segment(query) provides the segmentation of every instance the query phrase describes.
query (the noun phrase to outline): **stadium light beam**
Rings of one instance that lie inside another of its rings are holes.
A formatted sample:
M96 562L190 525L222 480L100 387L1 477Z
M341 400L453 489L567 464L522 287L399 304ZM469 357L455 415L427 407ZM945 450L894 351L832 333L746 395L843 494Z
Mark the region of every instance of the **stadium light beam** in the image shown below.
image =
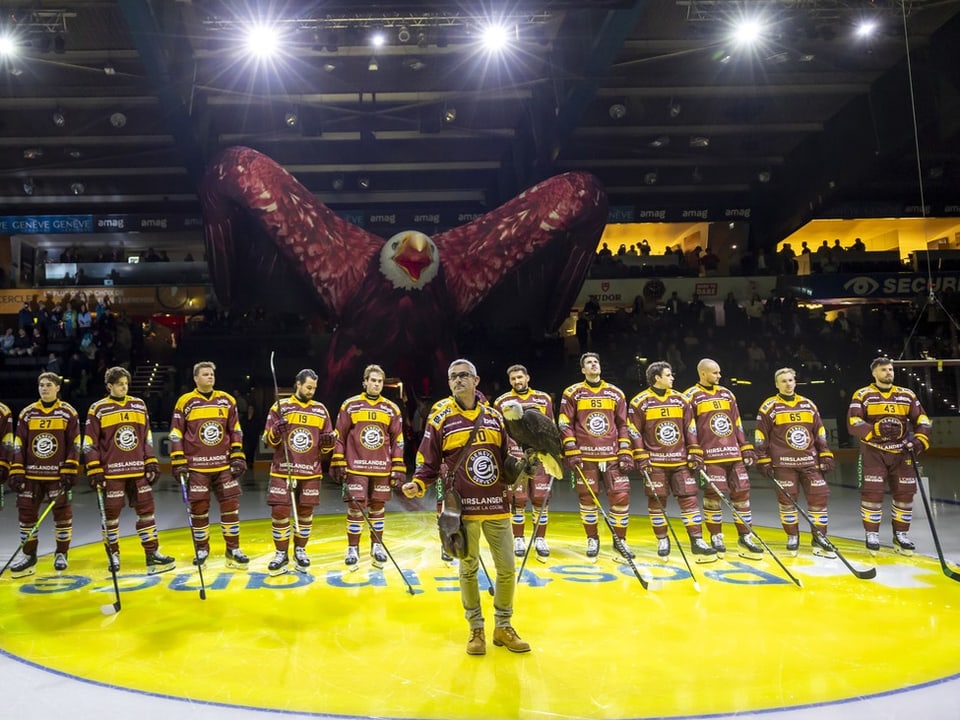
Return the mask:
M483 28L481 35L484 48L489 52L501 52L506 48L509 42L510 32L508 28L499 24L490 24Z
M736 23L733 28L733 40L737 45L749 47L758 44L763 36L765 28L763 23L758 18L744 18Z

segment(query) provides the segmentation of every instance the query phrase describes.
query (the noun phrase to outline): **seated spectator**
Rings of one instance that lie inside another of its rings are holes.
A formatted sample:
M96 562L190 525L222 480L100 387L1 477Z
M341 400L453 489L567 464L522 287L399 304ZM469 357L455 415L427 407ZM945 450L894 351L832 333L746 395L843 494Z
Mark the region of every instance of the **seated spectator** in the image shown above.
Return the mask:
M598 258L605 259L612 259L612 252L609 248L607 243L603 243L600 249L597 254ZM193 256L188 252L187 255L184 259L186 261L193 261Z
M2 337L0 337L0 352L5 355L10 355L13 348L16 337L12 328L8 327L5 331Z
M866 252L866 248L861 238L857 237L854 242L850 249L851 251L858 252Z
M78 309L76 319L79 333L81 336L92 327L92 316L85 302L83 302Z
M651 247L647 239L645 237L641 242L639 248L640 254L643 256L649 256L652 251Z
M28 334L26 329L22 327L18 329L16 337L13 344L12 350L9 354L13 356L28 356L33 354L33 346L32 336Z
M762 347L758 344L756 340L751 340L747 348L748 367L753 372L761 372L765 371L767 361L766 354Z

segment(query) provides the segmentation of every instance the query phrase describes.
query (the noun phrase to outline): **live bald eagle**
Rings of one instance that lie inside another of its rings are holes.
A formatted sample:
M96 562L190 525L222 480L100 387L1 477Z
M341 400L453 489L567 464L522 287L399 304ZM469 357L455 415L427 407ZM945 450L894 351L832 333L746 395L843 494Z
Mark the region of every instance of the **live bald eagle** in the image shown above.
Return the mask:
M521 447L533 449L549 475L558 479L562 477L561 457L562 447L559 431L555 423L549 418L538 410L531 408L524 409L517 400L507 400L501 407L508 433Z

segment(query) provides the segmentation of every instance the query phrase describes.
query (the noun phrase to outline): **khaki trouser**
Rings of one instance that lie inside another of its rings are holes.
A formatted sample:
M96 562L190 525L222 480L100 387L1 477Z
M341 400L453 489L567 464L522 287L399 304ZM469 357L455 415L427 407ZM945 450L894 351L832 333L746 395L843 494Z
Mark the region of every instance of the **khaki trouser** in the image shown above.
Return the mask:
M468 555L459 561L461 598L465 613L471 629L484 627L478 579L480 540L481 528L493 557L496 577L489 580L494 583L495 592L494 596L495 626L510 626L513 612L513 600L516 584L511 520L507 518L496 520L472 520L465 517L464 523L466 531Z

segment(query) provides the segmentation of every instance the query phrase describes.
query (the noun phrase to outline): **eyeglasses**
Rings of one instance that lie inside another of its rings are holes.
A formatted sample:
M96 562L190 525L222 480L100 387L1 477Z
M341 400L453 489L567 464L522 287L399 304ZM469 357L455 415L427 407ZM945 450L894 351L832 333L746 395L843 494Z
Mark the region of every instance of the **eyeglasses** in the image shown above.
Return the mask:
M460 380L467 379L473 377L473 373L466 371L463 372L451 373L448 376L449 380Z

